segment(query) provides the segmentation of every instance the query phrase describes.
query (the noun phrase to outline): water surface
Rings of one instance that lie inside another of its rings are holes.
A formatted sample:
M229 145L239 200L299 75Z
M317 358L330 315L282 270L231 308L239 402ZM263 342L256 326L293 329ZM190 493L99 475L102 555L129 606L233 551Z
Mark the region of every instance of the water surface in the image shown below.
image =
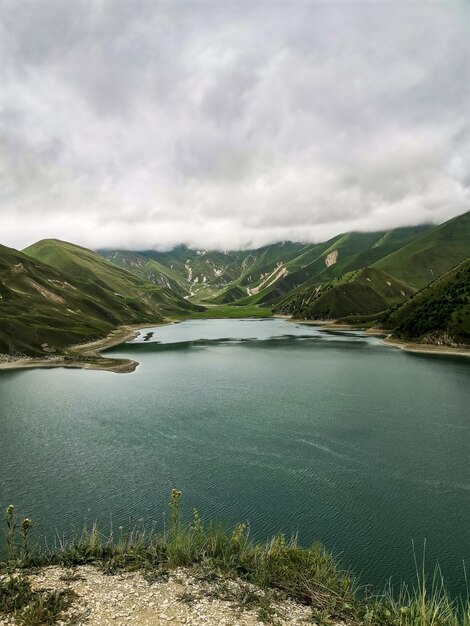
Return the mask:
M367 581L380 585L387 577L411 579L413 571L412 539L420 550L426 539L429 564L438 559L453 592L463 588L462 559L470 563L470 387L470 359L406 353L356 332L338 333L276 319L262 320L197 320L143 331L135 341L111 350L113 356L128 356L142 363L133 374L61 369L0 372L0 502L3 507L12 502L37 521L39 528L69 529L71 524L81 524L85 515L118 525L132 518L162 522L170 488L182 489L187 510L196 505L205 517L218 517L228 523L248 520L253 535L262 540L279 531L298 532L301 543L321 540Z

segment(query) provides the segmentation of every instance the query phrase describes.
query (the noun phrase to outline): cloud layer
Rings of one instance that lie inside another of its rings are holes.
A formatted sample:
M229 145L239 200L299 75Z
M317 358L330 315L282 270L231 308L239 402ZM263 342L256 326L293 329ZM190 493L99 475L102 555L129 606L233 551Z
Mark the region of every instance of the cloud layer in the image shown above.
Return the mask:
M92 247L167 248L179 243L208 248L250 247L284 239L318 241L350 229L370 230L422 222L439 222L470 209L470 5L463 0L452 3L344 2L210 1L160 2L126 0L3 0L0 6L0 242L19 248L43 237L59 237Z

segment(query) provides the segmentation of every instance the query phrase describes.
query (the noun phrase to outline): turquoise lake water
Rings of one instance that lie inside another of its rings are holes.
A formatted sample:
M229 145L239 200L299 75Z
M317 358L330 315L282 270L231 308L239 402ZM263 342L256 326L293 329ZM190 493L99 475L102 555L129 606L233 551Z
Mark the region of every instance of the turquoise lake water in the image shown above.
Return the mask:
M188 513L196 505L204 518L215 517L229 523L249 521L252 535L262 540L277 532L298 533L301 544L320 540L368 583L382 585L388 577L411 580L413 573L412 540L420 553L425 540L429 566L438 560L453 593L464 589L462 560L470 564L470 358L409 354L356 332L340 333L278 319L259 320L195 320L142 332L138 339L108 352L113 355L127 356L142 363L133 374L60 369L0 371L0 505L12 503L35 520L39 534L52 527L65 532L88 517L118 526L131 518L162 524L171 487L183 491L183 507Z

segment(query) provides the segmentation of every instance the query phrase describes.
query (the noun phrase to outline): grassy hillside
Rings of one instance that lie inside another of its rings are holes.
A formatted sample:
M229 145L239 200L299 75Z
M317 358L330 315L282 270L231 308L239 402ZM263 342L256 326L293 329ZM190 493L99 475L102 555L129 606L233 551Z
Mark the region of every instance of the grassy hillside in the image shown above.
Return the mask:
M158 286L167 287L182 297L189 295L189 287L187 281L183 275L179 272L165 266L149 257L145 252L134 252L116 250L112 251L98 251L98 253L111 263L139 276L143 279Z
M440 276L468 257L470 253L470 211L429 230L404 247L376 262L375 267L416 288L421 288Z
M171 280L188 293L188 298L195 302L252 307L273 307L275 311L302 317L336 319L347 316L374 315L406 300L413 292L443 273L470 253L470 212L439 226L421 225L369 233L352 232L339 235L324 243L310 244L286 242L240 252L214 252L202 250L191 250L182 245L169 252L108 253L107 258L121 266L132 267L136 273L150 277L151 263L159 264L155 271L159 281Z
M296 295L310 288L316 289L319 284L327 283L352 271L363 268L406 244L429 229L427 225L401 228L390 231L383 231L371 233L346 233L321 244L307 244L295 250L296 254L284 259L280 254L275 264L268 267L264 266L260 275L256 274L252 268L241 277L237 284L247 289L247 295L239 300L236 304L271 306L275 305L284 299L287 294L292 293Z
M365 268L361 270L356 270L324 284L318 284L316 288L307 290L288 297L275 308L276 312L292 315L300 319L336 319L350 315L366 315L383 311L387 309L392 305L400 302L412 295L413 291L409 286L374 268Z
M33 256L0 245L0 353L20 353L30 355L43 355L54 351L59 353L68 345L104 336L119 324L157 322L167 314L180 313L198 308L165 289L159 288L109 264L96 254L83 248L55 241L37 243L28 250Z
M250 284L254 285L273 270L280 261L292 258L305 248L305 244L295 244L286 242L264 247L258 250L224 251L191 250L185 246L179 246L168 252L148 251L136 252L118 251L99 251L101 255L114 264L127 269L152 282L162 283L168 281L173 289L180 289L195 302L226 303L245 297L248 293L247 288ZM226 297L222 294L226 289L228 293Z
M470 346L470 257L453 269L418 292L402 305L392 309L378 321L385 328L394 329L392 337L426 343L440 343L446 345L463 345Z
M294 290L301 291L321 283L327 283L347 273L370 265L409 243L430 229L428 224L370 233L348 233L337 236L326 242L315 244L281 242L253 250L223 252L202 250L191 250L185 246L179 246L168 252L149 251L137 252L115 251L101 251L102 255L111 262L157 284L165 284L174 290L190 297L193 301L220 304L232 303L244 306L271 306L284 298L286 294Z
M0 319L0 352L12 353L17 352L33 355L47 353L41 345L47 343L48 347L60 351L65 345L105 335L115 324L121 322L110 312L111 306L109 299L103 307L103 299L97 298L98 293L84 293L72 279L48 266L12 249L0 245L0 294L1 298Z
M415 227L402 228L387 232L359 233L354 232L340 235L322 244L313 244L306 246L300 255L286 263L284 275L274 282L260 289L251 290L252 295L241 300L242 304L250 304L275 305L284 299L287 294L291 293L295 298L310 288L315 292L319 284L326 284L348 273L365 267L407 243L428 229L428 225Z
M199 310L196 306L181 297L167 286L163 286L146 281L123 269L117 267L93 251L73 244L56 240L43 240L25 249L24 253L51 266L55 269L73 277L86 290L105 289L121 299L125 299L128 306L134 307L137 312L148 308L163 315L179 311Z
M211 302L215 304L232 304L240 300L244 297L246 293L241 286L229 286L221 291L219 295L211 298Z
M396 229L385 233L378 237L379 233L350 233L335 239L320 257L301 270L289 274L275 285L269 293L261 294L257 301L261 303L274 302L276 310L302 317L312 318L336 319L348 316L366 316L383 311L394 305L404 301L416 290L432 281L468 256L470 252L470 213L466 213L439 226ZM290 287L284 297L276 304L276 293L278 297L286 287ZM299 276L305 277L308 273L309 278L297 286ZM325 268L321 262L328 258L331 264Z

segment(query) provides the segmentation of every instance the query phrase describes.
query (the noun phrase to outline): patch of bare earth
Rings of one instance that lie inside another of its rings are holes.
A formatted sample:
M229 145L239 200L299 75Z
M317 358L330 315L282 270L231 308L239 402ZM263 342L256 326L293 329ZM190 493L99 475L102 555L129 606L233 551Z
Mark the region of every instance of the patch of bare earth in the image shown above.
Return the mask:
M55 303L64 305L65 301L63 297L45 288L32 279L27 277L26 282L37 291L44 297L49 300Z
M31 574L30 579L34 589L70 589L76 594L73 604L58 624L105 626L129 625L148 626L170 625L203 626L256 626L267 623L277 626L311 624L311 611L306 607L288 600L269 597L267 601L264 592L243 582L217 578L209 580L194 570L181 568L149 581L139 572L120 572L109 576L93 566L81 566L72 570L55 566L44 568L38 573Z

